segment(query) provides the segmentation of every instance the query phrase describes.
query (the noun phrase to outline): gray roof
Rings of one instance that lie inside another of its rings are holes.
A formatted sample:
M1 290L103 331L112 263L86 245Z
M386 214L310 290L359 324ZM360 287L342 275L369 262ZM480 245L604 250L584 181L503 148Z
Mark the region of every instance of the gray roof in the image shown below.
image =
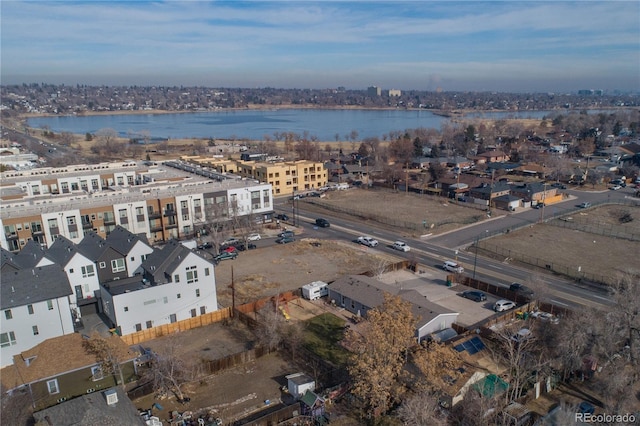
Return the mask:
M49 248L46 253L47 258L64 267L78 252L79 254L78 246L70 240L65 237L61 235L58 235L55 241Z
M381 282L373 278L363 275L349 275L339 278L328 286L331 290L357 301L367 307L372 308L382 305L384 301L384 293L388 293L394 295L398 295L405 300L412 304L412 313L418 319L417 328L420 328L442 314L454 314L455 312L440 306L432 302L415 290L408 290L404 291L397 287L391 286Z
M87 233L81 241L77 246L79 251L80 251L93 261L96 261L102 256L109 246L106 243L104 239L95 232L91 231L92 232ZM127 253L120 253L124 255Z
M40 267L20 270L3 274L0 290L1 299L0 302L1 309L7 309L11 308L67 296L72 294L71 288L66 274L60 265L55 264Z
M510 185L505 182L497 182L492 185L487 184L483 186L471 189L472 192L477 193L482 193L486 194L505 191L510 191L511 189Z
M105 241L110 246L122 254L128 254L138 241L141 241L147 245L149 245L145 235L144 239L139 235L134 234L128 230L119 225L110 232Z
M40 245L40 244L32 240L28 240L24 247L13 258L16 264L22 269L26 269L31 268L36 266L41 259L45 256L45 252Z
M11 252L1 247L0 248L0 268L4 270L5 270L5 266L7 266L15 270L20 269L20 266L16 263L14 259L15 255Z
M193 254L204 259L202 256L184 246L178 240L171 240L160 250L154 250L141 265L145 272L153 277L153 284L160 284L168 282L166 276L171 276L174 271L186 256Z
M116 390L118 402L112 406L107 405L106 398L103 391L96 392L78 397L38 412L34 413L35 420L43 424L62 425L81 425L104 426L139 425L146 425L137 409L123 390L119 386L110 389Z

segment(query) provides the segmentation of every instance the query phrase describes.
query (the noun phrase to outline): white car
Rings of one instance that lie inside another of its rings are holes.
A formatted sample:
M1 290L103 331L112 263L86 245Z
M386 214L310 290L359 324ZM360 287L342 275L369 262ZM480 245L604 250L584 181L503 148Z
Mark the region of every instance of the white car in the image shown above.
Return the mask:
M247 240L250 241L257 241L261 240L261 238L260 234L256 233L252 233L247 236Z
M445 261L443 265L443 269L447 271L458 273L462 273L464 272L464 268L455 262L453 261Z
M357 240L358 243L369 247L375 247L378 245L378 241L372 237L368 236L359 236Z
M410 247L404 242L400 241L397 241L392 244L392 248L396 250L406 252L410 251Z
M495 312L499 312L506 311L512 309L516 307L516 303L512 301L502 299L504 300L499 300L494 304L493 309Z
M622 186L618 185L614 185L616 186L613 186L609 189L616 191L622 189Z

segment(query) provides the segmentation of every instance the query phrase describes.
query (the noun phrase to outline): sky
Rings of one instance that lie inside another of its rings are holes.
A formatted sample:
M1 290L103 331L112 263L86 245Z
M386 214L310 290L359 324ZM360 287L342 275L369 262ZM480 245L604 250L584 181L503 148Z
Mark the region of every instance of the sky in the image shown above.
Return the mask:
M319 1L50 1L0 1L1 51L1 84L41 83L102 85L183 86L320 89L331 88L363 89L374 85L383 89L420 90L526 92L572 92L581 89L640 91L640 1L461 1Z

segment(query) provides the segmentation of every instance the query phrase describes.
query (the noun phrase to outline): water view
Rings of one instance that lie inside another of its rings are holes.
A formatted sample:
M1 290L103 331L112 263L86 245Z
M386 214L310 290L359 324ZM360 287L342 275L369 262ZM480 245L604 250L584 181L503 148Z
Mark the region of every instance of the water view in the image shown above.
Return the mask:
M273 139L274 133L293 132L301 135L308 131L308 137L315 137L321 141L336 141L336 133L339 139L344 141L352 131L356 130L359 139L370 137L382 137L390 132L423 127L440 129L449 119L423 110L339 110L283 109L281 110L252 110L193 113L161 114L137 114L85 116L64 116L32 118L28 120L29 126L36 128L47 127L55 132L67 131L78 134L95 133L101 129L109 128L114 129L123 137L137 137L143 132L150 134L152 139L199 138L239 139L260 140L267 136ZM486 118L542 118L550 111L527 111L518 113L488 112L477 115Z

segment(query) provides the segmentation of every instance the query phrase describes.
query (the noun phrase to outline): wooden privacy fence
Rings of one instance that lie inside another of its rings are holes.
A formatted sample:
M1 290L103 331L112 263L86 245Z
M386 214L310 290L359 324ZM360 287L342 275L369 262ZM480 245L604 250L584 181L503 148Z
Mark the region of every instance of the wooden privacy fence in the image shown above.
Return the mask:
M220 359L210 360L203 360L202 363L205 374L214 374L227 369L250 362L267 355L272 352L277 352L277 348L272 350L266 347L259 346L249 350L229 355Z
M221 321L231 316L231 308L226 307L209 313L173 323L151 328L134 333L121 336L122 340L129 346L141 343L150 340L171 334L177 331L183 331L204 326Z

